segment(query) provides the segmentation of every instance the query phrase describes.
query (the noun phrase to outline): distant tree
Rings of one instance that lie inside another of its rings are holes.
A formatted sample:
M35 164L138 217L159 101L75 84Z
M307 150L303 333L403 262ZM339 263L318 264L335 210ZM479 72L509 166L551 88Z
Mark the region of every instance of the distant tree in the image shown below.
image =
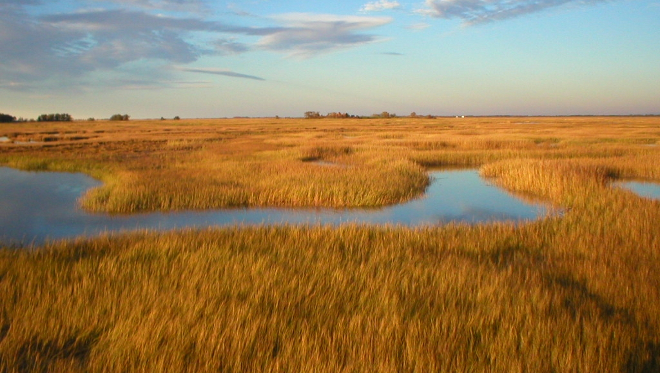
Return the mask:
M73 117L69 114L63 113L54 113L52 114L44 114L40 115L37 119L38 122L50 122L69 121L73 121Z
M312 119L319 118L321 117L319 112L317 111L307 111L306 113L305 111L304 117L307 119Z
M16 118L13 116L6 114L4 114L0 113L0 122L5 123L7 123L16 121Z
M384 118L388 118L390 117L390 113L386 111L383 111L380 115L380 117Z
M348 118L351 116L347 113L335 112L330 112L332 113L328 113L327 116L329 118Z
M119 114L115 114L110 117L111 122L112 121L128 121L130 117L128 114L123 114L125 115Z
M87 121L95 121L95 118L91 117L87 119L89 120Z
M180 120L180 117L178 116L176 116L172 119L176 120Z
M411 118L416 118L417 116L416 112L412 112L410 115Z

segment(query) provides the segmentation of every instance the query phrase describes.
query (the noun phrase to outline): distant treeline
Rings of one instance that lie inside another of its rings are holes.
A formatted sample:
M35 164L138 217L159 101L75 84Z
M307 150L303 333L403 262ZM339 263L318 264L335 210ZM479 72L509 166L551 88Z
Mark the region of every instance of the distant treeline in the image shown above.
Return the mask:
M50 114L41 114L35 121L42 122L67 122L74 121L74 118L70 114L66 113L54 113ZM8 114L0 113L0 123L23 122L34 122L35 119L18 118L18 119L14 116ZM128 121L131 117L127 114L114 114L108 119L115 121ZM95 118L90 117L86 121L95 121ZM173 119L180 119L178 116Z
M16 117L6 114L0 113L0 123L7 123L16 121Z
M308 119L327 118L361 118L360 116L352 115L348 113L344 112L345 113L339 112L331 112L324 116L322 115L317 111L309 111L305 112L304 117Z
M398 116L394 113L390 113L386 111L368 116L367 117L361 116L351 115L347 113L337 112L331 112L324 116L317 111L308 111L304 113L304 118L308 119L327 118L395 118ZM414 112L410 113L410 117L415 118L436 118L432 115L418 115Z
M111 122L112 121L128 121L130 117L128 114L115 114L110 117Z
M40 115L37 119L38 122L54 122L69 121L73 121L73 117L69 114L63 113L56 113L54 114L44 114Z
M304 117L307 119L328 118L360 118L359 116L351 115L347 113L337 112L331 112L324 116L322 115L317 111L308 111L304 113Z

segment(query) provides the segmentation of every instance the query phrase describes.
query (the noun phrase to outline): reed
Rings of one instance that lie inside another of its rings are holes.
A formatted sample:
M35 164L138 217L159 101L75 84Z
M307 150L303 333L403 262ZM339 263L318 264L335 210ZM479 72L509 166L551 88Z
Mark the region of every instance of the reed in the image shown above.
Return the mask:
M646 162L645 177L658 177L652 159L657 153L658 130L655 118L449 118L428 119L395 118L375 120L295 120L252 119L176 121L140 121L121 123L98 121L91 123L10 124L0 129L0 136L6 136L13 141L41 141L48 137L48 142L1 144L0 164L29 170L82 171L104 181L103 186L88 193L81 202L85 209L117 213L160 210L201 209L243 206L372 207L397 203L419 196L428 184L422 167L477 166L509 159L574 159L609 158L619 163L617 170L622 177L635 173L627 164Z
M356 225L320 226L233 227L165 232L138 232L46 243L42 248L0 249L0 371L138 372L143 371L237 372L346 371L413 372L432 371L481 372L654 372L660 369L660 238L660 204L609 185L615 177L635 177L659 180L658 147L647 145L660 139L658 118L482 118L461 122L445 118L366 121L240 120L156 125L150 122L127 129L111 126L120 139L124 130L136 132L132 139L75 143L90 151L74 152L72 145L51 140L52 147L3 145L0 162L14 166L90 170L105 178L105 196L86 198L112 201L122 195L144 197L113 202L117 206L180 208L223 196L216 191L235 189L235 200L270 205L317 200L321 206L364 182L364 200L386 203L390 192L412 199L425 182L420 164L469 164L479 166L481 174L507 189L545 199L561 208L562 212L528 224L448 225L419 228ZM314 164L311 159L332 162L333 166ZM274 179L260 183L262 174ZM177 140L166 138L177 130Z

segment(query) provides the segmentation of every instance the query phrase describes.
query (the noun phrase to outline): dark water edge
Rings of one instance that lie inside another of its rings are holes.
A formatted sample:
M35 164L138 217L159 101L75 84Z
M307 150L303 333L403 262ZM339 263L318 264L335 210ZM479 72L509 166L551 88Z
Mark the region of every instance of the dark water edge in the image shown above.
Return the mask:
M432 182L422 197L402 204L375 209L353 209L253 208L194 211L159 212L125 215L115 215L86 212L79 208L77 200L88 189L99 186L100 182L80 173L42 172L27 172L0 166L0 244L18 246L34 244L39 246L48 240L71 238L79 236L92 236L108 232L121 232L135 230L168 230L182 228L200 228L212 226L298 224L321 225L338 225L346 223L416 226L445 224L450 222L479 223L502 221L520 222L537 219L547 215L551 209L547 206L523 201L490 184L479 176L477 170L454 170L429 172Z

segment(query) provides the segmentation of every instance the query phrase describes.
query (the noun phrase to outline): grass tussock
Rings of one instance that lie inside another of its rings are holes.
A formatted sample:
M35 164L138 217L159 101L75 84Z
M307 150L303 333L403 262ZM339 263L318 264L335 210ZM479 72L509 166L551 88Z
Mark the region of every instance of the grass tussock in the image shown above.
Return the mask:
M411 198L426 181L421 164L479 164L482 175L509 190L543 198L561 207L564 213L529 224L450 225L421 228L346 225L335 228L319 226L242 227L166 232L141 232L49 243L37 249L0 249L0 371L149 372L289 372L294 371L345 372L657 372L660 368L660 250L660 203L609 186L613 178L632 177L659 180L658 148L647 145L660 138L660 129L655 118L538 118L482 118L459 123L445 119L406 122L397 118L386 123L361 121L353 128L340 121L277 121L279 137L273 140L267 124L238 122L194 123L151 128L152 133L132 142L87 143L88 152L76 153L66 143L48 147L6 145L0 161L15 166L96 171L107 183L84 201L104 201L99 210L201 207L234 189L234 200L220 200L221 204L332 204L345 199L386 203L385 194ZM198 140L168 141L164 129L188 132ZM307 157L345 166L332 168L301 160ZM362 189L363 195L343 196Z

